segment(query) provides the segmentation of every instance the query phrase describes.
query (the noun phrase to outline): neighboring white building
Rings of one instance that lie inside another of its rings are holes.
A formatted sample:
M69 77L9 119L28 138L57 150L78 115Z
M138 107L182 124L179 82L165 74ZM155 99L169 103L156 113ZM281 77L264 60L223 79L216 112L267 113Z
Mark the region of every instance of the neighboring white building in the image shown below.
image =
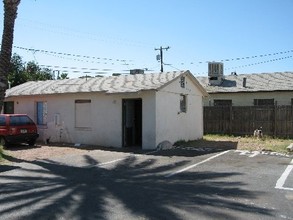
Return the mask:
M242 74L238 75L235 73L226 76L220 75L216 78L218 79L217 84L214 84L209 77L197 77L198 80L206 90L210 96L204 99L204 106L217 106L221 105L240 106L279 105L293 105L293 72L277 72L275 73L247 74Z
M44 141L56 142L75 143L117 147L128 147L137 146L143 149L155 149L160 142L167 141L173 143L180 140L193 140L203 138L203 96L208 96L206 91L189 71L179 71L153 74L147 74L125 75L105 77L99 77L84 79L74 79L39 81L31 81L7 90L4 111L12 113L26 113L36 121L40 135L40 139Z

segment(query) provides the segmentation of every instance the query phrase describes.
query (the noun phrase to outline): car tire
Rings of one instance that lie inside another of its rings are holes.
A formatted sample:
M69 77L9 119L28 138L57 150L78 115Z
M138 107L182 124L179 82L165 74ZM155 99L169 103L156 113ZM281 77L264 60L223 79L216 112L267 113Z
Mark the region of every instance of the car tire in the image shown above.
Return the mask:
M36 141L37 140L33 139L29 141L28 142L29 147L30 146L34 146L36 142Z
M7 142L4 137L0 137L0 145L3 146L7 146Z

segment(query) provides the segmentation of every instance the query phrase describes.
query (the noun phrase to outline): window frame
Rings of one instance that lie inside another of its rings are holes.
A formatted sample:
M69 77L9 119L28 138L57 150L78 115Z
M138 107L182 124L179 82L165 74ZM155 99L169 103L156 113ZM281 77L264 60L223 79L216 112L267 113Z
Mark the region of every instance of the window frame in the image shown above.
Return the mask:
M92 128L91 119L91 103L92 103L91 99L76 99L75 102L75 110L74 115L75 113L74 120L75 118L74 124L75 122L75 128L80 129L90 129ZM86 112L86 114L83 113Z
M274 106L275 104L274 98L270 99L254 99L253 104L254 102L254 106Z
M232 106L232 100L230 99L214 99L214 106Z
M180 94L180 113L186 113L187 111L187 95L183 94Z
M36 101L36 124L40 126L46 126L47 124L47 113L48 115L47 106L47 101Z
M181 88L185 88L186 82L185 76L181 76L180 79L180 84Z

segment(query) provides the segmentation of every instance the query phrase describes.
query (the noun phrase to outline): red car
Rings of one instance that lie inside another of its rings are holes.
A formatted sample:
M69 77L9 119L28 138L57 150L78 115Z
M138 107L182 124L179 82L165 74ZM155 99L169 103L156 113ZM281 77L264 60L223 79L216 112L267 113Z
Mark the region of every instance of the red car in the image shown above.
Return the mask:
M5 146L3 145L7 146L11 143L26 143L32 146L35 144L36 140L39 136L37 129L37 127L33 120L27 115L25 114L0 114L0 145Z

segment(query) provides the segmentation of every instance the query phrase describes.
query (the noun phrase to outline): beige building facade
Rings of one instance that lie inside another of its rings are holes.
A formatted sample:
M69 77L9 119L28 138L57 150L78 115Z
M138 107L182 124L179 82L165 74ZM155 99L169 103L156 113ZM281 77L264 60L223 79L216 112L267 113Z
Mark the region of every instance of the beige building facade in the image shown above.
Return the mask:
M238 75L235 73L227 76L219 75L218 79L217 84L213 84L209 77L199 77L197 78L201 84L206 90L210 95L204 99L204 106L216 106L220 105L243 106L270 105L293 105L293 72L278 72L276 73L245 74Z

